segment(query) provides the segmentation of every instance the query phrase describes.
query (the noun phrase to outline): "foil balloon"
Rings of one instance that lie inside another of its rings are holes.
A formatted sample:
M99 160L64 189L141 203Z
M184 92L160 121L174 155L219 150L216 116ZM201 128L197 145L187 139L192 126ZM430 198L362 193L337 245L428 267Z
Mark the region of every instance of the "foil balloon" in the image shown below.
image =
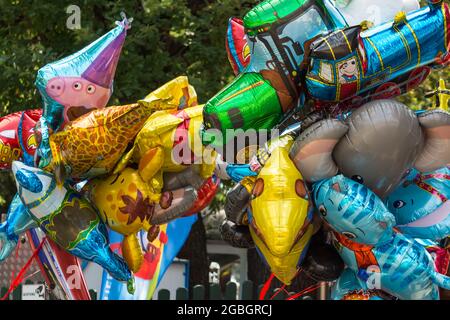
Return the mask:
M250 232L258 251L278 279L288 285L296 275L300 264L303 260L311 237L313 233L313 208L310 204L308 191L302 176L297 170L288 155L289 149L293 142L293 138L288 139L286 147L278 147L272 152L271 156L257 177L252 192L252 199L250 203L250 211L248 215L248 223L250 227Z
M305 52L308 48L305 42L323 32L328 32L346 26L341 15L330 1L309 1L305 0L293 1L266 0L251 9L243 18L243 24L246 31L246 38L250 47L250 62L246 69L232 82L207 102L204 109L204 128L202 132L202 140L205 145L212 145L220 153L239 133L226 130L230 129L257 130L266 129L270 130L288 113L295 109L303 107L304 99L302 84L301 66ZM230 157L224 161L231 162L236 162L236 158Z
M332 288L331 295L331 300L385 300L381 297L388 295L377 289L368 289L367 283L358 278L354 271L348 268L346 268Z
M81 50L67 57L55 62L50 63L40 69L37 74L36 85L43 99L44 105L44 116L52 130L56 130L63 124L74 120L83 114L93 109L105 107L112 93L115 73L127 32L130 27L130 21L125 18L120 22L116 22L118 26Z
M416 0L400 0L396 1L386 0L334 0L335 4L339 11L344 17L348 25L352 26L357 25L364 21L369 21L375 25L378 25L393 19L397 13L401 11L406 12L410 12L420 8L420 3Z
M187 216L199 213L207 207L213 200L220 187L220 180L214 175L205 181L201 187L197 191L197 199L189 210L182 215Z
M444 166L450 162L449 146L450 140L448 134L450 126L450 114L440 110L430 110L417 115L404 105L394 100L379 100L368 103L355 111L344 121L333 119L328 119L317 122L300 134L291 150L292 159L307 181L314 182L331 177L339 172L365 185L383 199L400 184L405 175L411 167L427 172L435 170Z
M228 59L236 76L240 73L246 68L250 61L250 47L247 42L245 38L245 29L242 20L234 17L229 19L226 38L226 48Z
M117 106L91 111L72 122L61 131L50 136L50 142L52 157L52 161L46 169L55 172L58 183L62 182L67 177L82 180L99 176L111 172L118 161L141 128L150 114L154 111L153 107L136 104Z
M257 172L253 171L249 164L236 164L228 163L222 160L222 156L218 153L216 160L216 167L214 172L220 179L227 180L232 180L237 183L238 183L243 179L248 176L256 176Z
M151 183L158 194L163 189L162 176L164 172L180 172L186 169L190 166L195 166L203 179L210 177L215 169L215 161L216 155L213 150L206 150L201 143L199 135L199 131L202 120L202 116L203 106L195 106L180 110L172 111L166 110L153 113L147 120L135 139L133 148L121 159L114 172L119 172L129 163L134 163L138 164L139 173L145 182Z
M428 75L432 66L439 60L448 55L450 33L449 29L450 11L447 3L441 3L426 7L408 15L402 12L396 16L394 22L388 22L366 31L363 26L355 26L336 31L318 38L311 43L310 50L304 61L308 67L306 77L306 88L310 96L321 103L330 102L336 110L350 106L355 107L373 99L388 98L401 94L418 86ZM335 106L336 102L340 102L339 107Z
M27 166L16 160L11 167L15 178L19 196L35 221L44 232L63 249L80 258L98 263L110 273L117 280L127 282L129 291L134 291L133 277L125 261L110 250L106 228L98 216L95 210L88 201L66 184L62 186L57 186L55 177L51 174L40 169Z
M13 161L17 160L24 161L28 163L32 162L36 150L38 146L38 142L35 133L34 128L42 114L42 110L28 110L26 111L17 112L0 118L0 169L10 169Z
M91 181L88 186L90 198L97 209L102 220L108 227L124 236L122 243L122 254L132 272L137 272L141 267L143 260L143 252L137 237L137 233L141 230L145 230L150 238L149 241L154 241L151 238L156 232L150 232L151 226L150 221L154 213L155 207L155 203L159 200L159 196L154 193L150 186L144 183L135 169L127 168L119 174L109 176L104 179L96 179Z
M394 231L395 218L376 195L366 187L342 175L339 175L315 184L313 192L315 203L323 219L335 232L335 245L346 265L357 274L359 278L372 286L376 286L387 293L400 299L413 300L439 300L439 287L450 289L450 278L437 272L432 258L425 248L417 242L399 233Z
M447 166L438 170L427 173L420 173L413 169L403 183L386 198L386 202L389 209L395 216L397 221L397 228L403 233L414 238L437 240L443 239L450 236L450 167Z
M156 102L160 103L159 109L170 110L178 110L198 105L197 96L195 89L190 85L187 76L180 76L168 82L156 90L152 92L143 99L139 100L138 103L145 106L152 106Z
M151 223L157 225L162 225L167 223L177 218L182 217L185 213L189 211L198 199L197 191L191 186L187 186L182 188L174 190L169 191L165 191L161 196L160 202L156 206L154 214L151 220Z
M33 218L32 220L26 208L22 203L18 194L16 194L10 204L8 210L7 214L6 221L0 224L0 262L6 260L11 254L16 247L19 239L20 235L30 229L38 227Z

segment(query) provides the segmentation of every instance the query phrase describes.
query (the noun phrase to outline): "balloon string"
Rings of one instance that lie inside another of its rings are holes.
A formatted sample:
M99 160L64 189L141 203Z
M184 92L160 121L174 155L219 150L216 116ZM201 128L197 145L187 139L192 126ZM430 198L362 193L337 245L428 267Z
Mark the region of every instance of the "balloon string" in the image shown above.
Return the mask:
M274 277L274 275L272 272L270 276L268 279L261 290L259 297L259 300L264 300L265 297L270 287L272 281Z
M270 297L270 300L273 300L280 292L285 291L283 292L288 293L286 289L285 290L286 285L285 284L280 288L279 288L275 294Z
M320 284L316 284L318 285L313 285L301 291L300 292L290 296L285 300L294 300L299 297L303 295L314 291L320 287Z
M34 259L37 255L41 249L46 239L46 237L44 237L41 242L39 246L34 251L32 255L27 262L22 268L15 279L12 282L7 292L6 293L0 300L5 300L9 297L10 293L18 287L21 283L26 272L29 268Z
M20 249L21 243L19 240L18 243L16 247L15 257L15 261L17 261L19 256L19 251ZM15 264L11 273L11 277L10 281L12 282L15 276Z

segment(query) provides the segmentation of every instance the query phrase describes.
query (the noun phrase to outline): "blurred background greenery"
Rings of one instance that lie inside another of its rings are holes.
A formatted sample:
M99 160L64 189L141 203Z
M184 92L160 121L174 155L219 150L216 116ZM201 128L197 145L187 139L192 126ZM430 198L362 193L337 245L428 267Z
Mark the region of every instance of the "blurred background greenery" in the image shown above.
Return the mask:
M114 92L109 105L122 104L134 102L167 81L180 75L186 74L198 92L200 102L205 102L234 78L233 73L227 59L224 42L228 19L232 16L243 16L247 10L260 1L256 0L122 0L118 1L68 0L53 1L45 0L36 1L28 0L0 0L0 76L0 115L5 115L15 111L41 107L41 99L34 85L37 70L46 64L66 56L82 48L114 27L114 22L120 19L121 10L134 19L133 24L126 41L115 79ZM433 89L440 77L447 79L450 73L449 69L433 73L425 84L400 99L414 109L424 108L430 105L431 101L424 98L424 94ZM15 190L7 172L0 175L0 212L5 212L7 204ZM66 21L69 16L66 12L66 8L74 3L81 8L81 29L71 30L66 27ZM216 210L225 197L220 193L212 208Z

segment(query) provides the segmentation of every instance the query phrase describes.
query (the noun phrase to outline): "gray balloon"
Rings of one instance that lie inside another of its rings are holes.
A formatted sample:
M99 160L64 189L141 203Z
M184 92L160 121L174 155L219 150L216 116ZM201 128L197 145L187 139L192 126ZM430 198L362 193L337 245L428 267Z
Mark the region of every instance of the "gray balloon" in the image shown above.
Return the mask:
M336 146L333 152L333 157L341 172L346 176L366 185L379 196L383 198L397 187L406 171L413 166L424 145L424 135L417 117L414 112L395 100L380 100L371 102L353 112L346 122L349 128L347 133Z

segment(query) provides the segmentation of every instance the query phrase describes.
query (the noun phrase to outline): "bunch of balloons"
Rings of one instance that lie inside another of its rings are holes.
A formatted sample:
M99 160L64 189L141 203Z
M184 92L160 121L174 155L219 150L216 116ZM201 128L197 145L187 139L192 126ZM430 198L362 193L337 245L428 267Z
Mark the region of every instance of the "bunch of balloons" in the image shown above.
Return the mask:
M36 85L43 98L43 109L12 114L0 119L1 155L0 168L13 171L18 191L10 206L6 222L0 225L0 261L6 259L15 248L20 233L38 227L62 249L73 256L98 263L117 280L127 282L129 292L134 290L133 273L138 272L143 262L143 250L136 234L146 230L149 243L158 238L161 225L179 217L195 214L206 207L214 197L222 179L231 179L237 183L226 196L225 211L227 217L220 229L224 239L236 247L255 247L275 276L287 286L301 271L317 281L336 281L332 299L439 299L439 287L450 289L450 278L444 275L448 271L449 253L443 242L450 236L450 115L446 110L447 92L443 83L434 95L440 99L430 110L415 112L392 98L419 86L434 68L445 68L450 62L450 7L441 0L430 0L423 9L416 0L391 1L387 0L265 0L247 13L243 19L231 18L227 34L227 53L237 78L204 105L198 105L196 92L184 76L176 78L131 105L107 106L113 87L113 80L130 21L124 17L117 27L77 53L38 70ZM110 249L107 232L108 228L124 235L120 256ZM377 16L369 17L360 10L370 5L384 7ZM246 140L249 129L257 135L272 130L265 139ZM242 138L246 143L235 146Z
M33 228L40 228L57 246L73 256L98 263L117 280L126 282L129 293L134 291L133 273L138 272L143 262L143 250L136 235L141 230L146 230L149 243L154 241L160 233L159 225L181 216L196 214L210 204L221 181L214 175L216 154L212 148L208 154L200 141L203 106L198 106L196 92L185 77L176 78L132 105L106 106L113 91L114 75L131 21L124 18L117 27L75 54L39 69L36 84L44 102L42 110L30 110L12 114L0 119L2 150L1 169L12 170L18 191L10 206L6 221L0 225L0 261L5 260L15 248L20 234ZM121 257L110 249L107 228L124 235Z
M450 290L450 278L446 276L450 253L444 242L450 235L450 209L448 200L450 191L450 118L443 81L435 95L443 98L429 110L415 112L392 98L419 86L433 69L446 67L450 60L449 6L441 1L429 1L428 7L420 8L417 1L378 1L374 4L388 8L372 21L362 21L360 1L303 1L289 2L268 0L249 11L243 19L231 18L226 39L228 55L237 78L207 103L204 109L203 144L214 147L236 175L228 174L239 183L227 193L225 208L227 219L220 228L223 238L235 247L255 247L276 277L287 285L301 271L319 281L335 281L332 299L439 299L439 287ZM255 131L280 129L267 143L258 140L236 147L236 141L244 138L248 129ZM318 250L315 240L321 234L328 235L326 250Z

